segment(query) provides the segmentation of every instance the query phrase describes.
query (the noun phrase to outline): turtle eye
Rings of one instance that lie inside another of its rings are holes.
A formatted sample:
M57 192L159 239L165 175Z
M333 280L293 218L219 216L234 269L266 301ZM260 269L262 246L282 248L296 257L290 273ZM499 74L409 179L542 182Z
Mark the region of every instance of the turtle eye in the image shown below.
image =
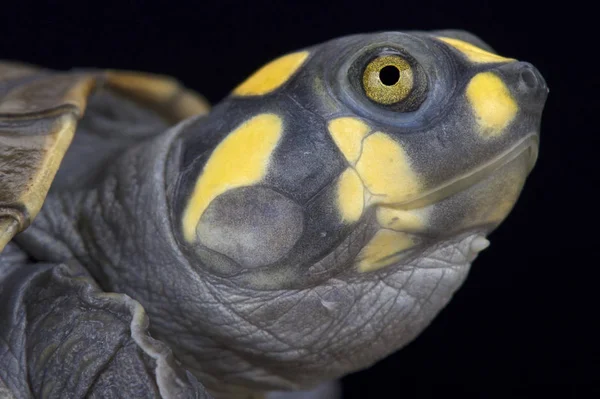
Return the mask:
M409 62L399 55L382 55L370 61L364 69L362 80L363 88L368 98L379 104L385 105L389 105L397 103L406 99L412 91L414 84L414 79L413 70Z

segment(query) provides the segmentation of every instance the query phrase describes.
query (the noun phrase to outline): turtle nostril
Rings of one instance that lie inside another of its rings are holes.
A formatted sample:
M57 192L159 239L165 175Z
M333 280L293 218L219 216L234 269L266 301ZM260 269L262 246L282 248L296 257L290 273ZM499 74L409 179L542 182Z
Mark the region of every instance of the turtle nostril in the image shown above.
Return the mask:
M538 84L538 80L534 71L529 67L526 67L521 71L520 76L521 79L528 88L535 88Z

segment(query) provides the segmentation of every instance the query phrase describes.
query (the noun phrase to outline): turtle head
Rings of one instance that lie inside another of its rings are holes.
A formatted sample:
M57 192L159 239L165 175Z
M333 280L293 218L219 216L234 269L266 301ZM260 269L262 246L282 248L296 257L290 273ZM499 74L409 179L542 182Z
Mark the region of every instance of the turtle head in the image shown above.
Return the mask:
M208 284L212 302L221 304L219 312L203 310L200 330L229 352L217 362L188 346L180 355L202 373L231 377L231 382L270 388L298 387L363 368L407 343L432 320L462 282L475 255L488 244L485 237L509 214L536 159L541 115L548 89L541 74L530 64L496 54L477 38L461 31L403 33L390 32L346 37L283 56L264 66L242 83L206 117L187 124L179 137L177 178L172 194L172 218L178 241L198 276L189 282L206 287L197 294L205 297Z
M211 137L189 136L181 208L182 241L219 275L248 275L250 279L275 289L282 281L299 286L313 280L308 276L350 268L365 272L394 264L403 257L441 240L470 230L487 234L507 216L536 160L540 119L547 89L539 72L530 64L499 56L485 49L478 39L462 34L460 39L448 31L430 34L385 33L347 37L278 58L248 77L202 124ZM273 279L271 273L286 276Z

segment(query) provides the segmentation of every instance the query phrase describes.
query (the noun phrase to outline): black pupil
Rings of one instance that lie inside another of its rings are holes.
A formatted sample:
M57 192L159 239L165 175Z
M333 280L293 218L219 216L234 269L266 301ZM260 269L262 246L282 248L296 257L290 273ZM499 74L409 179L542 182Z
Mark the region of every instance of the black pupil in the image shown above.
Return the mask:
M379 77L382 83L387 86L391 86L397 83L400 77L400 72L396 66L389 65L382 68L379 73Z

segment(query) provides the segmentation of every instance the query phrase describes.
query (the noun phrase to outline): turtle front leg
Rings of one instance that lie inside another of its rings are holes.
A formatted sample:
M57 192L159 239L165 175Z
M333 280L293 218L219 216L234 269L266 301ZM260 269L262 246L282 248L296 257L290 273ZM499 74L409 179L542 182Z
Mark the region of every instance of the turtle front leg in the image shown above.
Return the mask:
M0 256L0 355L0 397L17 398L171 398L209 398L202 385L193 377L179 366L166 345L150 337L147 333L148 319L141 305L126 295L102 292L84 269L75 263L67 264L27 263L26 257L20 256L15 248L7 248L6 254Z
M267 395L266 399L338 399L342 398L342 393L341 384L337 381L332 381L323 383L310 390L302 391L286 392L282 391L272 392Z

